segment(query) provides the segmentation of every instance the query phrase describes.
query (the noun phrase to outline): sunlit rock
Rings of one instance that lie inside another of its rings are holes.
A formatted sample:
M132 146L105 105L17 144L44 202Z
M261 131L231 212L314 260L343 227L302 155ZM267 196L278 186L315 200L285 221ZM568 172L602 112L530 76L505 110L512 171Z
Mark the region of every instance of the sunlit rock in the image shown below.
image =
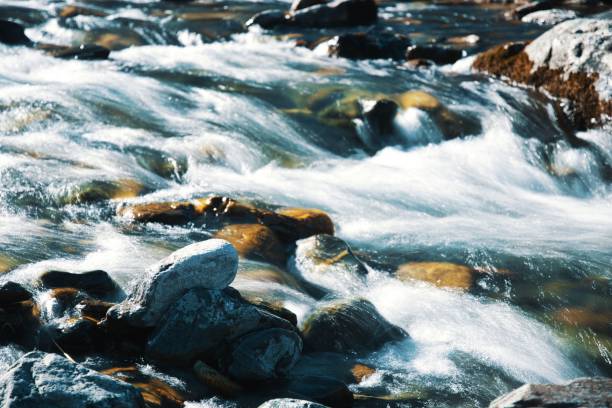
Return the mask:
M193 203L185 202L163 202L161 203L156 203L138 204L119 207L117 211L118 215L131 219L135 221L144 223L149 222L166 224L171 225L182 225L194 221L200 215Z
M536 11L528 14L522 17L520 21L527 23L532 23L542 25L555 25L567 20L573 19L578 17L577 13L573 10L561 9L552 9L546 10Z
M278 399L270 400L259 406L258 408L329 408L325 406L317 403L304 400L292 399L287 398Z
M527 45L519 43L501 45L493 48L479 55L473 63L475 69L541 89L557 97L568 100L572 103L560 102L564 112L568 114L574 125L579 129L591 128L602 124L607 116L612 116L612 87L608 80L612 73L612 69L608 60L609 50L612 45L612 23L611 19L581 18L566 21L555 26Z
M566 407L599 408L610 406L612 402L612 379L600 377L587 377L585 378L579 378L561 385L551 384L527 384L509 393L494 400L488 407L495 408L543 407Z
M189 245L176 251L149 269L146 274L126 300L110 309L106 318L111 321L120 320L137 327L153 327L168 308L188 291L195 288L214 289L223 289L231 283L236 275L238 263L238 254L231 244L225 241L217 239L212 239Z
M144 406L143 400L139 392L130 384L96 372L56 354L48 354L41 352L30 352L20 359L4 373L0 377L0 400L5 402L5 407L30 407L34 406L47 407L80 408L86 406L105 408L140 408Z
M356 364L352 367L351 372L356 382L359 383L368 377L376 373L375 369L369 366L362 364L357 363L359 364Z
M83 16L106 17L107 14L99 10L88 8L83 7L75 5L67 5L59 9L58 16L64 18L72 18L80 15Z
M286 249L277 236L272 230L264 225L258 224L232 224L224 227L215 234L216 238L223 239L231 243L242 257L257 260L261 260L280 265L284 264L286 259Z
M396 275L399 280L418 280L428 282L440 287L444 287L464 290L468 290L472 288L475 282L475 277L479 272L467 266L445 262L411 262L399 266Z
M60 199L61 204L82 204L93 203L113 199L122 199L135 197L142 193L145 189L142 183L132 179L121 179L116 181L100 180L94 180L72 188L64 195Z
M61 271L49 271L42 274L39 279L43 286L47 288L73 288L78 289L93 295L102 296L111 294L117 290L118 286L108 274L107 272L100 270L96 270L80 273L73 273Z
M161 379L148 374L143 373L137 366L127 366L123 367L115 367L102 370L101 373L110 376L117 378L117 379L132 385L139 391L146 404L147 408L182 408L186 399L183 391Z
M325 351L345 353L350 352L360 353L377 350L388 342L399 341L408 338L408 334L402 329L390 323L380 315L372 303L364 299L335 301L323 306L310 315L304 322L302 330L305 349L309 351Z
M595 331L612 337L612 311L608 310L592 310L585 308L574 307L572 308L563 308L555 312L553 316L555 320L575 327L586 329L591 329Z
M218 371L199 360L193 366L194 373L199 380L216 394L218 394L227 398L235 398L244 390L240 385Z
M296 331L278 328L273 328L254 332L241 337L232 344L229 352L220 365L226 369L229 375L239 381L250 382L269 380L285 377L298 360L303 347L301 338Z
M295 330L289 322L265 311L244 300L237 291L231 288L220 290L193 289L189 291L168 309L149 338L147 346L147 354L151 357L161 360L175 362L186 362L197 356L204 355L214 356L219 354L219 346L232 341L247 333L273 327L277 327L289 330Z

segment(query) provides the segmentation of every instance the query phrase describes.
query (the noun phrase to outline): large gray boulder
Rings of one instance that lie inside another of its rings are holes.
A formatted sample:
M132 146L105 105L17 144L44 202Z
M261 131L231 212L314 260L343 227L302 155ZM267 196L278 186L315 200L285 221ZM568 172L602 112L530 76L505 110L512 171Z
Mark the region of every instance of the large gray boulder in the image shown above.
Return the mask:
M220 365L225 368L230 376L241 382L251 382L275 379L285 377L298 360L302 349L302 341L300 337L295 331L278 328L272 328L264 330L253 332L239 338L231 345L229 354L224 359Z
M243 299L237 290L230 288L219 290L209 290L198 288L189 291L168 310L149 339L147 346L147 354L156 359L177 362L187 362L197 356L204 354L215 354L222 344L228 343L249 332L275 327L298 331L291 323L266 311L260 309Z
M284 398L270 400L257 407L260 408L329 408L317 403L303 400Z
M496 399L490 404L489 408L516 408L529 407L538 408L559 407L570 408L574 407L587 408L600 408L612 406L612 379L600 377L589 377L587 378L579 378L565 384L560 385L550 384L527 384L504 395Z
M195 288L216 289L222 289L228 286L236 276L238 264L238 254L232 245L226 241L218 239L211 239L186 246L176 251L149 269L146 275L139 283L126 300L110 309L107 314L107 320L112 321L120 321L135 327L154 327L165 311L188 291Z
M144 407L144 402L139 391L131 385L124 382L102 374L75 363L59 355L40 352L30 352L24 356L0 376L0 405L4 408L80 408L85 407L108 408L125 408Z

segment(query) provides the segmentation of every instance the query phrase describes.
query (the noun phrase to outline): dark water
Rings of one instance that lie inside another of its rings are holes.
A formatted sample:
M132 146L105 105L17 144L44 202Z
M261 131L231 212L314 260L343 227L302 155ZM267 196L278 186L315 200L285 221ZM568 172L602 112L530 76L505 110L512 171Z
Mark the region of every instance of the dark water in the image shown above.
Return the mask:
M418 70L392 61L352 61L328 58L319 50L295 46L296 41L334 34L318 31L272 34L242 28L245 21L258 10L289 7L284 2L208 2L184 5L164 2L93 1L81 3L101 16L56 17L64 2L4 1L0 5L0 18L15 18L30 27L27 34L36 41L68 45L97 42L113 49L110 60L94 62L57 60L29 48L0 46L0 280L30 281L47 269L85 270L104 269L128 289L146 264L153 263L174 249L209 236L203 229L152 225L135 227L114 214L119 203L182 199L221 194L278 205L321 208L333 217L339 235L374 268L365 285L339 273L318 282L341 297L357 295L370 299L387 319L405 329L412 339L362 358L379 372L351 389L357 393L399 396L419 392L428 406L480 406L523 382L559 382L583 375L611 375L612 192L604 171L612 162L612 138L609 128L567 135L547 97L470 72L468 63ZM504 20L505 7L383 2L379 26L410 35L415 43L444 42L453 37L478 34L478 43L457 45L471 54L507 40L533 39L545 28ZM440 129L427 112L413 108L403 111L395 122L403 141L374 153L364 145L361 124L326 116L321 106L403 93L414 90L427 91L453 112L478 125L474 135L445 142ZM424 283L400 283L386 272L407 261L445 261L466 264L485 272L471 293L436 288ZM272 292L302 319L318 302L289 288L239 278L237 289ZM0 350L0 369L19 355L13 348ZM317 279L307 263L296 267L305 278ZM571 135L590 142L591 147L571 147ZM197 406L217 406L212 400ZM93 185L104 193L91 193Z

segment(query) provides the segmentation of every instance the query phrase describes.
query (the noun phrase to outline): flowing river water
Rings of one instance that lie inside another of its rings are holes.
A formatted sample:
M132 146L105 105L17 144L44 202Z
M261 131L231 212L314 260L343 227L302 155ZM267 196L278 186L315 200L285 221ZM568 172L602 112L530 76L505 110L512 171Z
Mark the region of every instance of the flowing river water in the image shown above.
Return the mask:
M363 357L378 372L350 389L361 394L427 393L426 406L481 406L524 382L562 382L576 377L612 374L611 288L612 258L612 191L606 171L612 163L612 141L609 128L576 133L577 139L588 141L591 149L569 141L547 97L470 71L465 60L451 66L415 69L390 61L348 61L295 45L296 38L241 28L246 19L259 10L288 7L288 3L228 1L188 4L148 1L95 1L83 3L103 12L104 16L57 17L63 1L1 1L0 18L18 18L29 26L27 34L36 41L68 45L99 41L114 48L108 61L74 61L55 59L31 48L0 46L0 279L29 283L46 269L77 271L104 269L127 290L145 268L181 246L210 236L204 228L154 225L134 226L114 213L119 203L179 200L215 194L278 205L320 208L332 216L338 233L367 263L371 271L365 284L338 273L318 283L339 297L360 296L369 299L386 319L408 331L410 338ZM480 127L473 136L445 141L426 112L416 109L403 110L394 123L404 137L400 144L371 151L360 141L359 125L346 127L319 120L306 107L317 93L332 90L346 94L396 94L413 90L427 91L452 110L476 121ZM385 23L423 43L442 36L479 35L480 41L467 50L470 54L508 40L535 38L544 28L504 20L504 6L381 2L380 13ZM484 272L475 290L467 292L438 288L423 282L401 282L391 276L388 266L410 261L441 261L465 264ZM302 320L318 301L283 286L267 283ZM79 192L92 183L121 186L112 200L79 200ZM21 353L13 347L0 348L0 372ZM264 284L238 278L234 287L245 290ZM210 400L192 406L233 406L228 402ZM308 279L308 265L293 265Z

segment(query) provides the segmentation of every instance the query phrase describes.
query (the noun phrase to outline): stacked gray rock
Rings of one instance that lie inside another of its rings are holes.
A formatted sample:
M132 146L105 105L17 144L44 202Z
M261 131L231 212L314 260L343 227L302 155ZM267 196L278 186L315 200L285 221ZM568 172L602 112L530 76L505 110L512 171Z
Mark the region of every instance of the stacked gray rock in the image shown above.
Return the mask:
M158 360L187 365L197 358L218 361L220 370L240 381L256 381L283 377L293 366L299 358L302 348L302 342L297 328L288 321L256 306L243 299L238 291L228 286L236 276L238 264L238 255L232 244L217 238L183 247L152 267L125 301L111 308L106 315L109 324L153 329L146 345L146 356Z

